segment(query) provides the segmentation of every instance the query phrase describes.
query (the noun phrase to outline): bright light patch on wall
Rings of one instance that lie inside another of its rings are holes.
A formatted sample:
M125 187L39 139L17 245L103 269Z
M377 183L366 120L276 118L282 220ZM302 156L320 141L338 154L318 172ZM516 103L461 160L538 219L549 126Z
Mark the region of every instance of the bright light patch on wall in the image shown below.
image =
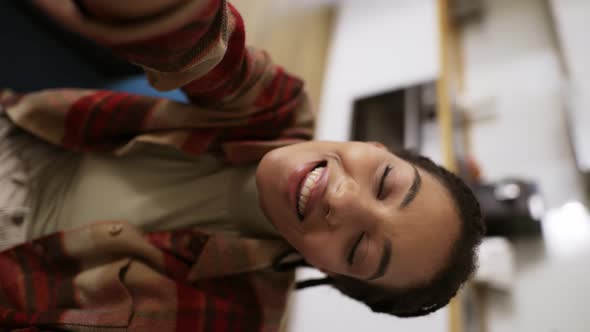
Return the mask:
M584 205L579 202L570 202L559 208L549 210L544 219L542 225L547 250L549 255L561 258L569 258L590 250L590 214Z
M537 193L531 196L528 201L528 202L529 211L534 220L541 221L545 213L545 206L544 201L541 195Z

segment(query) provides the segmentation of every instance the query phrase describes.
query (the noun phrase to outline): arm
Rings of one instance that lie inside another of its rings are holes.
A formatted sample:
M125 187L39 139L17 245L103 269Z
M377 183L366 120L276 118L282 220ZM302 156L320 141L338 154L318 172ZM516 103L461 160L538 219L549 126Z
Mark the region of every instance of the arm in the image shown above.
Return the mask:
M212 71L225 58L232 58L232 69L241 65L245 49L243 39L244 32L241 17L223 0L192 0L118 1L125 6L117 5L117 1L75 0L36 0L36 4L50 16L67 28L111 49L118 55L144 68L154 87L160 90L171 90L182 86ZM139 5L137 9L129 4L135 2ZM140 5L147 2L151 5Z
M52 115L44 108L42 116L32 116L37 110L31 109L51 97L47 95L37 95L36 104L29 100L24 108L13 107L11 111L13 120L41 137L75 150L94 150L98 145L103 150L121 150L123 146L136 140L171 145L188 152L196 154L213 150L221 151L230 159L240 159L242 155L250 155L244 161L251 161L272 148L310 138L313 124L302 82L271 62L266 53L245 47L245 35L243 21L235 9L224 0L157 0L163 7L154 12L154 7L146 8L144 13L122 21L124 13L113 14L109 19L102 18L116 7L103 8L96 14L92 13L93 3L107 6L115 1L81 1L90 14L86 16L72 0L35 0L39 6L63 25L111 49L124 58L143 67L151 84L159 90L182 88L194 104L192 108L165 101L134 107L132 113L126 112L125 116L133 117L123 121L110 115L121 99L127 102L129 98L115 97L107 92L69 92L59 98L60 106L53 104ZM47 121L55 121L57 130L47 130ZM245 144L249 146L250 153L243 154ZM60 118L66 116L63 128Z
M272 106L303 95L303 82L272 63L265 52L246 48L244 24L242 18L232 5L223 0L162 0L148 1L132 0L128 1L112 0L77 0L85 10L81 11L73 1L36 0L39 6L61 23L111 49L120 56L143 67L151 84L160 91L182 88L193 102L203 105L234 109L258 105L257 109ZM82 12L88 12L89 17Z

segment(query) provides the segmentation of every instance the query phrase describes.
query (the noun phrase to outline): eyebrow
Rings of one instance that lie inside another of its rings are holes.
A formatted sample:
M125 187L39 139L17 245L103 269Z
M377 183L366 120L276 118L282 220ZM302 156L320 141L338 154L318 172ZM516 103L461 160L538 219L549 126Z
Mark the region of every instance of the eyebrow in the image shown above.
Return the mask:
M406 207L414 200L418 193L420 189L422 184L422 180L420 174L418 170L415 166L413 166L414 170L414 178L412 184L408 190L405 196L400 204L398 208L400 209L404 209Z
M379 278L383 276L387 270L391 257L392 252L391 239L386 238L383 245L382 254L378 267L375 273L365 280L371 281ZM422 184L422 180L419 172L417 168L413 165L414 171L414 178L412 183L405 196L399 206L399 209L402 209L406 207L414 200L418 193L420 189Z
M370 281L371 281L379 278L383 276L387 270L390 261L391 255L392 250L391 241L390 239L386 238L383 245L382 256L379 263L378 267L375 273L365 280Z

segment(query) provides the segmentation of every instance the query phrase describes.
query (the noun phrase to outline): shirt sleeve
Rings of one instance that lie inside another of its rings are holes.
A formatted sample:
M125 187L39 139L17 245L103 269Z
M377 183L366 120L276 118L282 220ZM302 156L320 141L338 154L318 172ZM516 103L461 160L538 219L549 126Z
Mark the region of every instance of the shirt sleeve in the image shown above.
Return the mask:
M199 106L222 110L231 110L238 116L255 116L259 120L252 120L252 125L278 114L292 113L292 126L313 128L313 121L302 80L288 73L281 67L274 64L266 52L246 47L244 22L237 10L225 0L191 0L148 18L126 22L105 22L94 18L72 1L36 0L38 6L66 27L111 49L119 56L143 68L151 85L158 90L169 90L181 88L191 101Z
M212 153L221 156L233 164L255 162L271 149L312 139L314 122L302 81L273 64L266 53L245 46L244 23L238 12L224 0L184 0L177 6L144 18L127 21L104 21L87 14L77 6L74 0L35 0L36 5L67 28L110 48L120 56L143 67L151 84L161 90L181 88L193 104L183 104L166 100L109 91L64 88L21 94L0 91L0 102L13 122L18 126L49 142L74 151L125 154L144 144L166 145L190 154Z

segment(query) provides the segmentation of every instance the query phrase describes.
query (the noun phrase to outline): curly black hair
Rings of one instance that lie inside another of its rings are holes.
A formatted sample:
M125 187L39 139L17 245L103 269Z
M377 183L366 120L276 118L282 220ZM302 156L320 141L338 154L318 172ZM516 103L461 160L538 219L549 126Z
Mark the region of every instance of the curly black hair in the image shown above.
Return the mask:
M341 275L321 279L302 281L297 284L298 289L324 284L330 284L344 294L356 300L364 303L375 312L391 314L400 317L415 317L429 314L445 306L456 294L465 281L469 279L476 267L476 249L485 233L485 227L480 206L470 188L456 175L438 165L428 158L406 151L401 151L394 154L419 168L433 175L446 189L452 198L460 217L462 225L459 236L454 245L447 263L431 280L407 289L387 289L379 286L373 285L361 280Z

